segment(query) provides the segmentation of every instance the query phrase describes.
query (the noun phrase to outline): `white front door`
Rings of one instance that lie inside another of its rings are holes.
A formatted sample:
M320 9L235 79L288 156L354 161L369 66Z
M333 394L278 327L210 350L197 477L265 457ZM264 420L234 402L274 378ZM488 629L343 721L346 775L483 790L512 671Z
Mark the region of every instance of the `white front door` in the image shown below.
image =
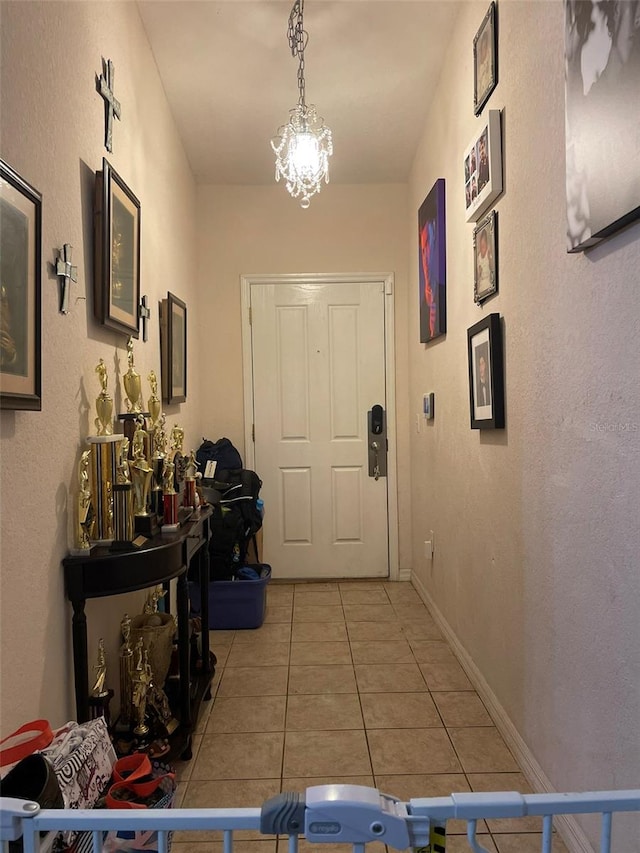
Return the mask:
M385 354L385 284L382 280L335 283L291 279L250 285L251 347L255 441L254 467L263 482L261 494L265 502L264 561L271 564L274 578L381 577L389 574L387 495L387 477L376 480L368 474L368 413L376 403L386 409Z

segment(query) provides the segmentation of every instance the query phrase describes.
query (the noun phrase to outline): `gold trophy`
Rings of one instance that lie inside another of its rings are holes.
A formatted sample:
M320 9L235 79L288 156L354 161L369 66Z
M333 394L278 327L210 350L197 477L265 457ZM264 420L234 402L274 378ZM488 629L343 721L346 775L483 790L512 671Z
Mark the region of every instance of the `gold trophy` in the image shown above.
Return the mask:
M111 550L127 550L131 548L134 535L133 488L130 477L130 465L128 460L129 446L129 439L125 437L120 441L117 465L116 483L113 487L113 530L114 540L111 546Z
M91 692L91 697L96 698L102 698L108 695L108 691L105 687L106 673L107 672L104 644L104 640L100 637L98 645L98 649L97 664L93 667L96 672L96 677Z
M94 371L98 374L101 384L101 391L96 400L96 411L98 416L95 420L95 426L99 436L110 435L113 433L112 419L113 407L113 400L107 391L108 378L106 365L104 361L101 357Z
M161 402L157 394L158 387L156 374L152 369L148 376L148 380L151 388L151 396L148 400L147 406L148 408L150 420L150 431L153 432L160 417L161 413Z
M136 646L135 652L137 656L136 667L132 674L132 703L136 725L132 731L136 736L143 737L149 733L149 727L145 721L148 689L151 680L150 671L150 667L148 663L148 653L144 651L142 638L140 639Z
M141 412L140 400L141 396L141 378L139 373L134 369L133 342L133 338L129 337L127 344L127 352L128 369L123 378L124 387L127 398L127 411L133 414L137 414Z
M167 439L165 429L166 417L163 412L156 422L152 437L152 441L153 451L151 459L151 463L153 472L153 484L151 492L151 511L162 519L163 513L162 484L164 468L167 452ZM151 406L151 399L148 404Z
M141 414L136 421L137 425L133 440L133 459L130 468L134 492L135 531L148 536L154 536L158 531L157 515L150 513L148 507L151 482L153 471L146 458L145 447L148 437L144 425L144 418Z
M120 712L119 719L116 725L116 730L121 732L129 730L132 713L132 692L133 652L130 641L131 629L131 620L126 612L120 624L123 643L120 648L119 660L120 664Z
M90 488L89 471L91 456L91 451L87 450L82 453L78 468L79 493L77 500L77 526L75 547L71 549L71 554L77 556L85 556L90 553L92 547L90 541L93 531L95 516L92 493Z

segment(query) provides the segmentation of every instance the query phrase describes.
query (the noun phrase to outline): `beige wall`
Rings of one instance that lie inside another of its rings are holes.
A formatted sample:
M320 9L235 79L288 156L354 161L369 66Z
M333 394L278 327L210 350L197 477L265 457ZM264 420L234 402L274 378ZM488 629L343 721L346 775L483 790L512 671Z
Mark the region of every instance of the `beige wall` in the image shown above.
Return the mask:
M114 152L106 158L140 198L142 227L141 292L148 295L152 311L148 343L135 343L135 364L143 379L143 394L148 397L147 373L153 367L159 375L158 301L169 289L195 308L195 191L192 177L163 92L135 3L1 3L1 49L0 156L43 193L42 364L42 412L1 412L1 686L0 730L6 735L16 724L44 715L57 725L74 716L70 619L72 611L65 597L61 559L70 547L77 463L86 436L93 432L94 402L100 388L94 369L101 356L107 364L116 413L124 409L115 367L126 371L126 338L99 327L92 318L93 190L95 171L102 168L104 123L103 102L95 89L95 74L101 70L101 56L114 60L115 92L122 105L122 121L114 123ZM90 655L95 656L97 638L103 635L111 658L109 685L117 686L116 649L118 624L125 609L137 612L141 594L89 602L88 607ZM71 242L79 275L78 285L72 285L70 315L58 314L58 284L48 267L62 243ZM188 403L167 409L169 424L179 419L186 431L187 446L197 438L199 427L195 406L200 382L195 368L196 336L191 334Z
M302 273L394 272L395 278L396 335L395 340L398 450L399 566L410 567L410 528L408 430L407 310L406 236L404 228L406 205L406 185L329 185L312 202L309 210L303 211L280 184L266 187L238 187L204 186L198 188L200 316L206 351L205 361L212 394L204 393L201 403L202 421L209 439L227 435L241 450L245 447L242 387L242 350L240 312L240 278L241 274Z
M410 293L417 292L416 211L437 177L447 178L448 331L445 340L419 345L417 301L410 299L410 407L418 412L423 391L435 391L435 423L411 436L414 571L490 685L540 765L558 790L637 787L640 762L640 575L637 568L640 545L640 407L638 398L640 310L640 225L636 225L587 254L571 256L565 253L563 7L559 2L500 2L500 81L487 106L504 110L505 192L499 200L499 295L477 308L473 302L472 225L465 222L462 154L479 125L473 114L472 38L484 15L485 4L468 4L459 19L411 175L408 218ZM484 433L470 430L466 329L492 311L504 318L507 429ZM619 851L640 851L640 834L618 834ZM436 554L432 566L421 556L429 528L435 530Z

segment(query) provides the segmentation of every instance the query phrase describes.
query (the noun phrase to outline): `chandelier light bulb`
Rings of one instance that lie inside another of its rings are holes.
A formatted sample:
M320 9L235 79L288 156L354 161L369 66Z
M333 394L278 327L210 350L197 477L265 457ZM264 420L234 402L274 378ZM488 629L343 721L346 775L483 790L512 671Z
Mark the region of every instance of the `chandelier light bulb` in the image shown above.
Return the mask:
M295 0L289 19L288 39L293 56L299 59L298 79L299 97L298 104L290 111L288 123L280 127L271 144L276 157L275 174L276 181L284 178L288 192L295 198L300 198L302 208L309 208L311 197L320 191L322 182L329 183L329 157L333 154L332 132L324 123L324 119L318 115L315 106L305 104L304 51L308 38L303 28L303 14L304 0Z

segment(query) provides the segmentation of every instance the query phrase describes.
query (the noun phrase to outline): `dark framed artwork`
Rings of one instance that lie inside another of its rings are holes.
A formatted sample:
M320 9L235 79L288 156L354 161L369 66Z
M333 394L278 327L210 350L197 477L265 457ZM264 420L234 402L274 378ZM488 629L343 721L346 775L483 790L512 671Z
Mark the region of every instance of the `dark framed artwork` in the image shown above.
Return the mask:
M41 237L42 203L40 193L27 183L12 167L0 159L0 409L41 411Z
M473 240L474 250L474 301L479 305L498 291L498 250L497 227L497 212L493 210L480 220L474 230Z
M503 191L501 131L501 119L499 110L488 110L477 133L465 152L464 157L465 198L466 222L477 222Z
M568 252L579 252L594 245L640 218L640 111L637 106L640 102L640 5L628 0L612 0L606 3L595 0L565 0L565 87L567 248Z
M439 177L420 207L418 217L419 243L419 289L420 343L427 343L446 333L446 230L445 207L445 179Z
M187 383L187 313L186 304L168 291L167 299L162 301L160 305L161 362L162 368L162 392L163 400L169 404L180 403L186 401Z
M103 160L103 170L96 175L95 218L95 260L94 305L95 315L99 322L112 329L139 338L140 268L140 203L134 194L105 158Z
M505 419L504 414L503 358L501 324L499 313L493 313L486 316L467 331L471 429L497 429L504 428Z
M492 2L474 38L473 47L474 81L474 109L475 115L479 115L498 82L497 53L497 35L496 4Z

